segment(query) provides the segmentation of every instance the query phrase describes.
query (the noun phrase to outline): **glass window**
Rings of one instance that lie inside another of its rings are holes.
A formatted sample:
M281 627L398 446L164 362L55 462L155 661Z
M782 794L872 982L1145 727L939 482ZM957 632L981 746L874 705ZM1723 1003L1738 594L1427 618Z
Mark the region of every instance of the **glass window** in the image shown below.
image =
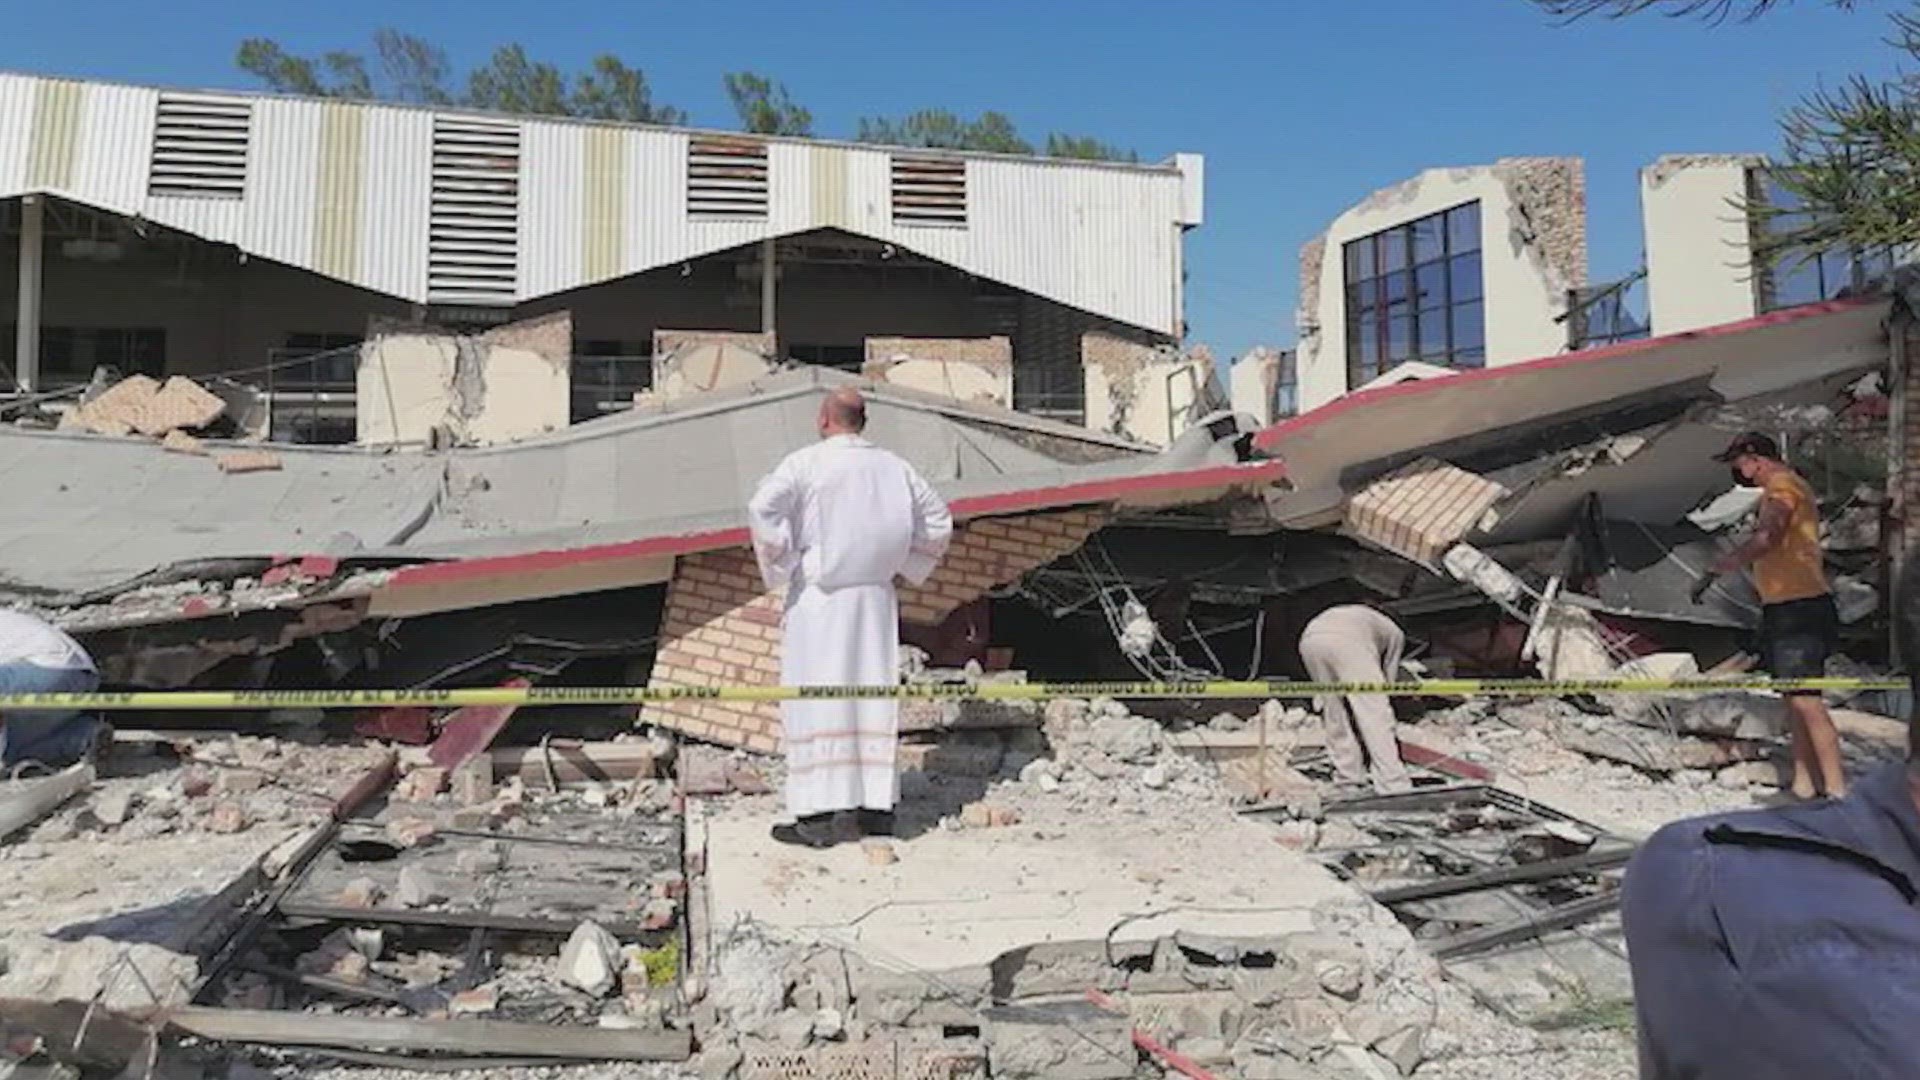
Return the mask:
M1414 343L1413 334L1413 320L1410 314L1403 316L1390 316L1387 323L1387 346L1386 359L1393 364L1411 358Z
M1776 253L1760 284L1764 308L1772 310L1835 299L1853 290L1857 291L1890 274L1893 262L1891 252L1885 249L1868 250L1844 245L1837 245L1820 251L1788 250ZM1817 219L1803 210L1801 200L1769 176L1761 175L1757 195L1767 206L1788 212L1767 218L1763 226L1776 237L1787 236L1810 225Z
M1412 257L1416 265L1444 258L1446 235L1442 216L1437 215L1418 220L1409 226L1412 240Z
M1477 201L1446 211L1446 228L1448 240L1448 253L1453 254L1481 250L1480 206Z
M1383 301L1389 305L1401 303L1408 299L1411 281L1409 271L1400 271L1388 274L1382 279L1383 287Z
M1480 300L1484 290L1480 255L1480 209L1476 202L1432 214L1349 243L1344 248L1348 386L1359 386L1398 363L1417 357L1427 362L1453 366L1484 365L1484 317Z
M1370 237L1362 240L1348 243L1344 246L1345 269L1346 279L1350 284L1375 277L1375 262L1373 256L1374 240Z
M1417 267L1415 273L1416 307L1423 311L1443 307L1447 305L1447 264L1443 261L1436 261Z
M1454 349L1484 349L1485 342L1483 305L1479 300L1453 306L1451 310L1451 338Z
M1448 349L1448 319L1445 309L1421 313L1418 319L1418 356L1427 362L1444 363Z
M1480 252L1471 252L1454 256L1450 261L1448 272L1451 288L1450 302L1456 302L1469 299L1480 299L1483 295L1483 276Z
M1378 269L1380 273L1389 273L1405 269L1407 265L1407 230L1404 226L1386 231L1378 236Z

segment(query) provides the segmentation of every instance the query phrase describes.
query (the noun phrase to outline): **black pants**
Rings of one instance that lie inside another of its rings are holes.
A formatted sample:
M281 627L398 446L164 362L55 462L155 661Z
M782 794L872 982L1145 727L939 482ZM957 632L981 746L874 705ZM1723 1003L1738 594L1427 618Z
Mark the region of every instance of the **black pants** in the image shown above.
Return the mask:
M1817 678L1825 675L1826 660L1836 649L1839 623L1836 605L1830 594L1767 605L1762 608L1759 642L1764 667L1768 674L1777 679Z

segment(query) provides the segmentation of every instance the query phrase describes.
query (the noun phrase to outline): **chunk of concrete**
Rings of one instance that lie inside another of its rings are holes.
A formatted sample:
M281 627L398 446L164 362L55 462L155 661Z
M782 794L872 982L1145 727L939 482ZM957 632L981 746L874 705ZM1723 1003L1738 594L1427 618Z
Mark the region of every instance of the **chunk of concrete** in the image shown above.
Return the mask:
M1005 1006L987 1011L982 1029L991 1074L999 1080L1126 1080L1134 1075L1139 1056L1133 1045L1129 1018L1111 1013L1081 999L1044 1004Z
M895 1027L965 1027L979 1024L979 1012L990 1000L994 977L991 969L983 967L944 970L937 973L887 970L850 953L845 958L846 981L861 1019Z
M559 958L559 978L561 982L596 997L606 997L617 984L623 961L620 945L613 935L597 924L589 921L580 923L568 938Z
M422 866L411 865L401 868L394 898L404 907L417 908L446 901L449 897L447 889L432 873Z
M349 882L337 899L338 905L343 907L369 909L375 907L386 893L379 883L371 878L361 877Z
M131 814L134 805L135 793L129 788L122 786L108 789L99 793L93 800L92 809L95 818L104 825L117 826L125 822Z
M1093 721L1089 730L1090 746L1115 760L1133 764L1143 764L1152 760L1158 751L1161 740L1161 730L1152 720L1125 714L1119 716L1103 715Z
M186 1004L200 970L195 958L146 943L128 943L97 936L70 942L21 934L8 943L9 953L4 974L0 974L0 998L91 1001L100 994L99 1003L107 1008L127 1009Z

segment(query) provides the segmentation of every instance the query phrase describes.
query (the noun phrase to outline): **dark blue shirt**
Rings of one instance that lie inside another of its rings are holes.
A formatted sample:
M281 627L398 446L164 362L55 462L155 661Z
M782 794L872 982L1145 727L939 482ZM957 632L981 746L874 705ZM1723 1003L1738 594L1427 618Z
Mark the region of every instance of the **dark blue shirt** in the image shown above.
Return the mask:
M1624 885L1622 911L1634 978L1642 1077L1658 1080L1759 1080L1763 1078L1920 1078L1920 826L1904 766L1890 766L1864 777L1845 800L1781 809L1750 811L1671 823L1655 833L1630 862Z

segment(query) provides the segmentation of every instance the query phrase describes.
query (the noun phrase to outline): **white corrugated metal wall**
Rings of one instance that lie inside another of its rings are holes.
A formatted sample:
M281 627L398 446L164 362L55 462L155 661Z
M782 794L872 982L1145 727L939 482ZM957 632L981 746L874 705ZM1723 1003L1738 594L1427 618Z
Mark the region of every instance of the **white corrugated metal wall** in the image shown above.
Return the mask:
M686 205L687 132L529 119L522 128L518 291L524 301L774 237L831 226L895 244L965 271L1118 321L1174 336L1179 332L1180 223L1192 216L1181 173L1168 169L968 157L966 226L897 225L892 221L889 150L777 140L769 143L769 206L765 218L714 219L689 216ZM153 221L301 268L333 273L352 284L415 302L426 300L432 113L424 110L235 94L219 96L252 105L245 197L155 197L147 192L158 90L0 74L0 198L41 190ZM589 161L618 175L589 177ZM328 110L358 110L349 124ZM65 184L48 183L50 161Z

